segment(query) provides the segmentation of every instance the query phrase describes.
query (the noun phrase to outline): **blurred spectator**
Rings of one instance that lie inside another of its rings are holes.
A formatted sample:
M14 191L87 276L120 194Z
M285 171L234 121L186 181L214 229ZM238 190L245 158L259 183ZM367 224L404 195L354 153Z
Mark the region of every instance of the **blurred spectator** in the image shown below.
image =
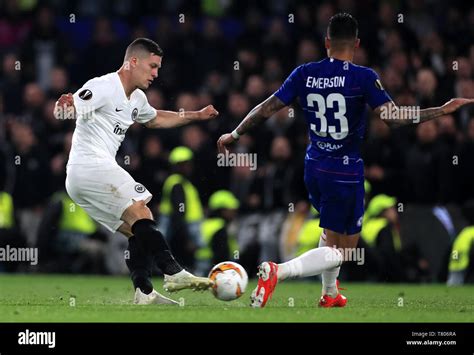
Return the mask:
M154 213L158 212L158 205L164 181L168 175L169 165L164 152L160 138L155 133L147 135L143 144L143 152L140 167L136 174L137 180L145 186L153 194L153 198L149 204L150 208Z
M63 94L69 92L69 80L67 71L61 67L56 67L51 70L50 77L50 87L48 93L48 97L56 100Z
M85 66L85 72L83 76L87 80L94 77L104 75L107 73L117 70L123 62L123 52L125 46L120 43L112 26L110 19L103 17L99 17L96 21L91 42L84 52L84 58L88 58L83 62Z
M19 221L16 212L12 195L5 191L0 191L0 248L22 248L27 247L25 237L21 234ZM6 271L7 272L22 271L21 266L18 262L3 262L0 263L0 272Z
M0 53L6 49L10 49L16 46L25 39L31 26L29 19L22 13L20 8L21 2L12 0L8 1L3 1L0 5Z
M249 98L251 106L255 106L261 102L266 98L267 94L265 88L265 84L262 77L258 75L252 75L248 77L245 88L245 92Z
M64 189L64 187L66 176L66 166L72 142L72 132L70 132L60 136L62 145L62 149L56 152L52 149L49 151L57 153L52 156L50 161L50 165L51 177L50 182L49 191L60 191ZM59 144L59 141L55 143Z
M21 52L22 72L26 80L36 80L39 86L44 90L48 90L50 86L50 74L52 69L57 65L66 66L71 64L73 58L67 46L67 42L59 31L55 24L55 16L51 7L45 6L41 6L36 9L35 22L28 36L22 46Z
M208 18L204 20L203 30L194 60L196 67L200 69L194 74L198 83L202 83L207 73L215 71L220 72L226 72L232 69L229 58L229 49L228 44L223 35L221 29L216 19Z
M388 282L402 282L405 278L401 255L402 245L402 240L400 236L400 225L398 213L396 207L396 199L387 195L380 194L373 197L369 203L364 217L364 221L361 236L362 242L360 246L364 247L368 256L367 264L372 263L374 265L363 265L373 272L375 269L377 274L377 281Z
M296 204L294 190L298 183L295 179L295 166L291 164L291 147L287 138L283 137L276 137L272 142L271 146L270 161L264 166L259 168L258 173L259 174L254 187L260 198L259 210L262 210L266 212L261 222L259 235L261 247L261 260L279 260L278 250L279 248L279 241L278 239L279 231L289 209L290 203Z
M36 232L41 216L43 206L47 198L50 194L48 183L51 175L50 174L48 158L42 146L38 143L37 138L29 125L12 121L10 124L10 132L13 145L13 156L9 157L10 161L15 165L15 177L13 191L12 195L19 212L19 218L23 232L26 236L29 245L35 245Z
M21 63L18 57L13 53L7 53L4 57L2 63L2 74L0 78L0 92L2 93L4 101L4 112L8 114L12 113L17 115L21 114L23 106L22 105L22 96L21 67Z
M206 132L198 125L190 125L183 128L181 141L183 145L191 149L194 155L194 161L199 162L199 169L194 169L193 175L191 178L199 192L202 199L207 200L213 191L215 191L223 182L219 180L215 151L214 147L208 144L210 138Z
M452 286L458 286L468 282L470 283L474 282L474 212L474 200L472 199L463 205L463 211L468 224L459 234L453 242L452 249L450 253L448 269L448 276L447 285Z
M162 197L160 205L160 228L167 239L173 253L180 264L193 270L195 266L195 253L202 245L201 225L203 218L203 209L198 191L190 180L194 170L194 156L192 151L188 147L180 146L172 150L169 157L169 162L171 165L172 174L165 180L162 192Z
M250 48L243 47L237 51L237 58L234 62L233 71L233 80L235 87L240 88L244 86L247 81L248 76L255 74L259 74L261 71L261 64L260 59L256 51Z
M456 178L459 194L459 200L462 201L474 200L474 183L473 185L474 177L474 115L469 121L467 128L466 140L460 145L458 156L459 160L458 165L454 165Z
M297 53L297 58L296 63L299 65L309 62L321 60L323 56L319 51L313 40L304 39L299 42Z
M407 193L406 195L409 201L426 204L434 204L452 201L455 196L453 193L454 184L453 169L453 157L450 153L450 146L441 144L439 140L439 128L437 122L433 121L429 121L419 125L416 131L417 135L417 140L415 145L406 153L406 164L405 177Z
M218 190L209 197L208 208L209 212L207 218L202 222L201 231L203 238L203 245L196 253L199 273L202 275L207 275L211 267L221 262L239 259L239 247L236 238L229 229L229 225L237 216L239 206L239 202L231 192L226 190Z
M417 95L417 100L418 104L422 107L432 107L438 105L439 101L436 90L438 85L438 81L436 77L431 69L424 68L418 71L416 78L416 84L415 88Z
M369 138L364 146L363 153L365 168L365 177L371 184L373 194L385 193L394 196L402 196L401 186L397 183L402 179L403 163L403 156L400 152L395 138L394 138L390 129L382 120L375 118L371 120Z
M286 51L294 52L294 44L290 41L288 28L286 27L286 23L280 18L275 18L270 22L267 34L263 38L263 50L266 56L277 56ZM280 59L285 60L287 65L291 65L289 59L293 59L288 57L284 57Z
M45 94L41 87L32 81L31 83L27 83L24 87L23 98L23 103L24 107L23 114L21 117L22 123L28 124L32 127L35 133L41 135L44 131L44 123L41 119L43 112L45 101Z
M40 268L41 272L80 273L105 273L105 248L106 236L98 232L96 222L64 192L56 192L45 210L38 231L37 246L41 251L41 257Z

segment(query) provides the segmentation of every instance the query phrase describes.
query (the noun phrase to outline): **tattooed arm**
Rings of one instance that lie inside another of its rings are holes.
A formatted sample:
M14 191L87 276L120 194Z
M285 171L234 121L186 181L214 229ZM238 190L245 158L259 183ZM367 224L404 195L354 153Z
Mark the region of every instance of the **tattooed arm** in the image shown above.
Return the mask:
M474 99L455 98L447 102L443 106L423 109L417 109L414 107L399 107L393 102L388 102L378 107L373 111L388 125L392 128L398 127L410 124L415 124L420 123L445 115L452 113L459 109L461 107L467 104L474 103Z
M246 133L251 129L256 126L260 124L284 107L287 106L280 100L276 96L272 95L264 101L252 109L243 120L232 133L227 133L222 135L219 139L217 143L219 152L222 153L226 151L226 146L229 145L238 139L238 137Z
M238 126L236 130L239 135L242 135L249 131L253 127L258 125L263 122L281 109L286 106L282 101L273 95L252 109Z

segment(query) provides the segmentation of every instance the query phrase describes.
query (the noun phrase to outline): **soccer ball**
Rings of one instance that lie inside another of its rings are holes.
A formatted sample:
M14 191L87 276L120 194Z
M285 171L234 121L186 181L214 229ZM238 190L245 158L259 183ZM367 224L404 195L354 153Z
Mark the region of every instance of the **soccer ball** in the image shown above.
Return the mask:
M244 268L240 265L234 262L229 261L225 261L214 266L209 273L208 277L215 282L215 283L211 290L215 297L220 300L229 301L239 298L244 293L248 283L248 276Z

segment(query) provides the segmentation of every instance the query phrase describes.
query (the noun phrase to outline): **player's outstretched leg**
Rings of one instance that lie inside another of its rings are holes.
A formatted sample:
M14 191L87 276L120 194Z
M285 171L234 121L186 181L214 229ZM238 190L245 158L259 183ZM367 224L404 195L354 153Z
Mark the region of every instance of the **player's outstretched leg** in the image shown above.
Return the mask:
M158 229L155 221L148 219L142 219L135 222L131 229L136 237L140 238L145 248L153 252L154 259L158 267L162 270L165 275L163 288L170 293L184 289L205 290L213 286L213 281L207 278L195 276L183 269L174 258L170 251L162 233Z
M124 211L122 215L122 219L132 226L131 230L140 248L149 252L152 256L153 260L165 275L165 281L163 287L170 292L178 291L184 289L204 290L212 287L213 281L208 278L197 277L183 269L179 263L175 260L163 235L158 229L158 227L152 216L151 212L146 205L144 201L136 201Z
M253 292L251 296L251 306L256 307L264 307L272 295L278 282L290 278L308 277L321 274L324 270L332 269L341 265L342 261L342 255L338 249L327 247L323 247L310 250L300 256L285 263L279 264L271 262L264 262L259 267L259 276L257 288Z
M135 289L134 304L140 305L157 304L165 304L178 305L179 303L162 295L154 289L151 281L153 264L153 260L151 255L145 251L141 249L137 243L135 235L129 238L128 252L128 256L126 259L126 263L130 271L132 281Z

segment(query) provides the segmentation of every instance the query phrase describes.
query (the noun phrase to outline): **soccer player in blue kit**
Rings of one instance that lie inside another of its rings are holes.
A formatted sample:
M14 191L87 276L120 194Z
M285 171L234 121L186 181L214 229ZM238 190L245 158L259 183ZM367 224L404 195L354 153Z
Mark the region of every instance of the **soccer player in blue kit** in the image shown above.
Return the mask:
M320 307L344 307L348 300L338 291L337 278L346 253L356 248L362 225L364 209L364 165L360 155L360 148L364 134L367 114L366 103L391 127L427 121L453 112L463 105L474 103L473 99L454 98L442 106L424 109L397 107L383 87L378 76L372 69L352 64L355 49L359 46L357 21L348 13L340 13L333 16L330 20L325 41L328 57L321 61L304 64L296 68L276 92L253 109L249 113L233 132L222 135L217 142L220 153L226 152L227 147L253 127L261 123L281 109L299 98L309 130L310 141L305 158L305 182L312 205L320 212L320 226L324 231L320 239L319 246L290 261L280 264L269 261L263 262L259 267L257 288L251 294L251 306L264 307L274 291L278 282L288 278L307 277L322 274L322 295L319 302Z

